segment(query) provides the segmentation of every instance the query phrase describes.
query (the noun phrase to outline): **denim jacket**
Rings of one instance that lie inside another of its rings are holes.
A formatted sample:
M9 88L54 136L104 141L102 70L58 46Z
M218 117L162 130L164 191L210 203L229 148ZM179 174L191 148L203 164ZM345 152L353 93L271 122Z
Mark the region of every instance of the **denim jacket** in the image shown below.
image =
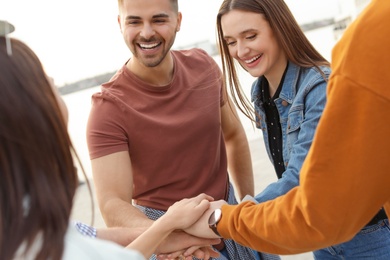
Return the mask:
M300 67L290 62L288 67L279 97L274 101L279 113L283 139L283 158L286 170L278 181L269 185L259 194L255 197L257 201L262 202L273 199L286 193L294 187L299 185L299 175L301 167L312 143L314 134L326 102L326 89L327 83L321 74L315 67L307 68ZM252 85L251 96L256 113L256 126L262 130L264 140L269 157L272 163L272 158L270 152L265 114L260 96L261 96L260 88L263 77L259 77ZM321 69L328 79L330 74L330 68L322 65Z

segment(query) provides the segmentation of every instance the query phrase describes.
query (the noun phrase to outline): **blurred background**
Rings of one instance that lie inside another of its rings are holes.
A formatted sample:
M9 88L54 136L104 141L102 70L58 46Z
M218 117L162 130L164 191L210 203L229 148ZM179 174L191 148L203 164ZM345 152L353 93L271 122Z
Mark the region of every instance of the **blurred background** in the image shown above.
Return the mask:
M87 118L89 114L91 95L99 90L99 85L109 79L132 55L122 39L117 21L117 1L99 0L69 0L65 1L49 0L0 0L0 20L5 20L13 24L16 29L10 36L19 39L28 44L36 53L41 60L49 76L53 78L68 107L69 113L69 132L86 172L88 178L93 183L85 135ZM342 35L345 29L371 0L285 0L304 32L311 42L324 57L331 61L331 51L334 45ZM183 15L182 25L173 48L178 49L197 47L204 48L219 64L220 60L216 47L215 18L222 0L179 0L179 8ZM240 115L247 134L251 150L257 194L271 182L276 181L274 170L265 151L261 132L254 129L248 119ZM93 213L95 217L94 226L104 226L92 187L92 199L89 195L86 185L81 185L76 196L73 218L90 224ZM253 79L249 74L239 72L241 84L249 92ZM293 256L283 256L282 259L295 259L304 260L313 259L311 252ZM91 208L91 198L96 208Z

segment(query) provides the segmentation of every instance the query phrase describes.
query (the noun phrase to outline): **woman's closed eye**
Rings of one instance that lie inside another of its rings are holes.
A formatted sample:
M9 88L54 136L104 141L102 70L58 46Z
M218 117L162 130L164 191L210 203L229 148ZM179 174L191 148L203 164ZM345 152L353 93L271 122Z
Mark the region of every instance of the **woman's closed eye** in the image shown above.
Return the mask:
M246 37L246 39L251 40L255 39L257 35L255 34L251 35L250 35Z
M229 40L225 40L225 41L228 46L232 46L236 44L237 41Z

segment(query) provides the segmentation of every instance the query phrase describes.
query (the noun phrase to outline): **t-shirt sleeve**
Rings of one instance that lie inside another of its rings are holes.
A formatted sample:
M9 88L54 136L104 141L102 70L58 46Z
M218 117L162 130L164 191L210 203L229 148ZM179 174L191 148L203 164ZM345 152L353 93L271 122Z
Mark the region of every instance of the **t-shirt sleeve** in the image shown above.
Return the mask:
M114 101L101 93L97 93L92 96L92 103L87 125L87 142L89 151L90 159L94 159L117 152L128 150L128 144L129 146L128 138L123 126L122 113L118 113L118 108Z

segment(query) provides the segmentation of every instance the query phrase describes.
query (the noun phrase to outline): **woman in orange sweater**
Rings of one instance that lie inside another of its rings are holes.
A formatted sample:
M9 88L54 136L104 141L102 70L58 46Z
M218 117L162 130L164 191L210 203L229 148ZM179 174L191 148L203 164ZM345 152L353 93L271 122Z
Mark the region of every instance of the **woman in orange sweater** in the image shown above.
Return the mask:
M390 145L390 91L388 85L390 81L390 1L373 0L348 29L332 52L332 72L327 91L328 101L319 125L310 151L301 169L299 186L292 189L285 195L264 203L244 202L236 206L226 205L221 201L217 202L200 220L187 231L199 236L219 237L209 227L208 222L221 237L234 239L239 243L262 251L278 254L295 254L327 247L350 240L371 220L382 206L389 216L390 210L390 163L388 149ZM381 222L381 227L390 232L388 218ZM389 253L374 259L390 259ZM210 213L216 208L216 213ZM370 255L364 256L373 259Z

